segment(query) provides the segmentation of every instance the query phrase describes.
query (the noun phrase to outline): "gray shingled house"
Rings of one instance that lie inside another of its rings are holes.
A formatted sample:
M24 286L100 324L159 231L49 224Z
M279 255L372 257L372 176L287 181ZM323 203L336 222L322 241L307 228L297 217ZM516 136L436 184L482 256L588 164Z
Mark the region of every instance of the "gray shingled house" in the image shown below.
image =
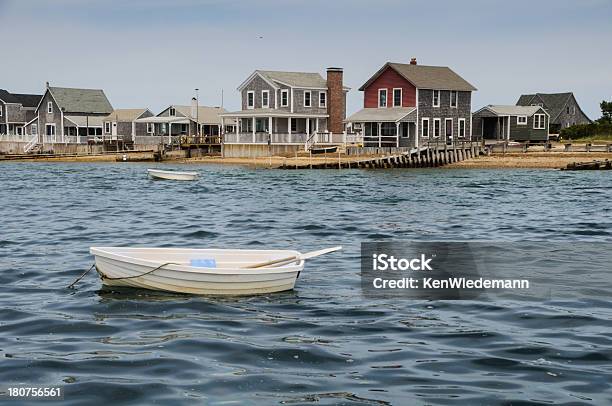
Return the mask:
M471 94L477 89L448 67L418 65L415 57L408 64L387 62L358 89L364 92L364 108L344 120L356 131L360 131L364 138L364 146L387 147L414 147L429 142L442 142L451 143L455 140L468 140L471 135Z
M198 106L194 97L191 105L171 105L153 117L141 118L137 119L135 123L146 123L148 128L147 135L166 136L194 136L198 135L207 137L218 138L222 131L222 122L221 115L228 111L221 107Z
M26 123L34 118L36 107L40 101L42 95L28 94L20 94L8 92L9 91L0 88L0 134L15 135L20 136L25 135L24 127Z
M549 114L540 106L488 105L473 113L472 122L473 135L478 137L482 136L485 140L508 141L526 141L538 143L547 141L548 137Z
M47 84L47 88L36 109L36 117L26 124L26 130L29 135L39 135L39 143L71 142L86 143L89 136L102 136L103 118L109 115L114 110L103 91L99 89L88 89L52 87Z
M592 122L582 110L572 92L566 92L564 93L550 93L552 94L540 93L521 95L516 104L518 106L539 106L544 108L550 116L550 121L549 132L552 134L558 134L561 128L563 128L578 124L588 124Z
M103 137L122 137L124 141L134 141L136 136L144 136L152 134L152 126L145 123L135 121L141 118L151 117L154 115L148 108L140 108L138 109L116 109L109 115L103 119Z
M236 130L224 135L224 156L251 156L266 155L272 148L277 153L291 152L317 143L330 143L335 139L341 137L344 130L343 120L346 113L346 94L350 88L343 86L343 70L339 68L328 68L326 79L316 72L300 72L256 70L238 87L241 97L241 110L223 114L224 122L238 123Z

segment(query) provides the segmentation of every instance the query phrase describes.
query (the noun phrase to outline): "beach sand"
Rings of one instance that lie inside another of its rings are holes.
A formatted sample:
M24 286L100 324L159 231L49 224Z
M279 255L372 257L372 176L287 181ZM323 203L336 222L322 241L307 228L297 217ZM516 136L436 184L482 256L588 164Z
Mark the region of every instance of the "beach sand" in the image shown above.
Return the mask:
M612 153L596 152L589 153L583 152L529 152L527 153L517 153L495 154L488 156L481 156L478 158L451 164L443 168L468 168L481 169L485 168L496 169L531 168L543 168L556 169L565 168L568 164L576 162L586 162L596 160L612 160Z

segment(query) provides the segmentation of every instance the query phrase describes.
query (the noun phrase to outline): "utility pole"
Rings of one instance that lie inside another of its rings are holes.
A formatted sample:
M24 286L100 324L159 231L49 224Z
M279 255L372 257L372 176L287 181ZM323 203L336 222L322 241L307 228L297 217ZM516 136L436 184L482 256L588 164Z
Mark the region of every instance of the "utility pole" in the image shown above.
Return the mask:
M197 136L200 137L200 132L199 113L199 88L195 88L196 96L196 112L197 132Z

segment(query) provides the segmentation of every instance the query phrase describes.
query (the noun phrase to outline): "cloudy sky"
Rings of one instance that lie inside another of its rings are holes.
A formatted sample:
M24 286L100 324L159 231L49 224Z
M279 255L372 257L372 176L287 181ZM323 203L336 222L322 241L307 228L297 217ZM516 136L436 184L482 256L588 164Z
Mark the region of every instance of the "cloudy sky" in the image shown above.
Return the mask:
M599 102L612 96L612 0L419 1L401 0L351 1L312 0L124 0L119 2L68 0L0 0L0 32L1 44L0 87L16 92L42 92L46 80L57 86L103 88L115 108L149 107L156 112L170 104L188 104L196 87L200 88L201 104L220 105L223 90L225 107L232 110L240 106L236 87L255 69L310 71L324 73L327 66L344 67L346 85L350 86L348 113L360 109L363 95L356 89L386 61L405 62L416 56L420 64L449 66L478 88L473 99L474 110L486 104L514 104L520 93L573 91L587 114L594 118L599 117Z

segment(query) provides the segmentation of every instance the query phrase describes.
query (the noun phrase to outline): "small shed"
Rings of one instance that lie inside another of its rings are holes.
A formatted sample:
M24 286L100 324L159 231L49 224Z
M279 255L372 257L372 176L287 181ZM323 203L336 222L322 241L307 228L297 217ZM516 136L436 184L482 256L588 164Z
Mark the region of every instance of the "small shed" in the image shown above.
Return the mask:
M153 113L148 108L138 108L136 109L116 109L109 115L103 118L103 136L121 136L131 138L139 136L151 135L153 131L151 126L141 122L135 121L142 118L152 117Z
M511 141L526 141L538 143L548 141L548 129L550 118L549 114L540 106L489 105L473 113L472 120L473 136L480 136L486 140Z

